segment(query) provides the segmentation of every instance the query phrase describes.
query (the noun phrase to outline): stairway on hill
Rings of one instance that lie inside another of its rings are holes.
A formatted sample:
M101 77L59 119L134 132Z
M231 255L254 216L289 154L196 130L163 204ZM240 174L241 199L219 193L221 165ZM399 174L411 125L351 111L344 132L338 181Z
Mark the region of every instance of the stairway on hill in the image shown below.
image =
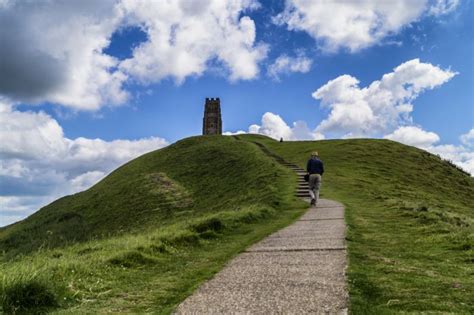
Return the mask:
M298 177L297 184L297 188L295 193L297 197L304 198L310 198L309 189L308 183L304 180L304 176L306 173L306 171L295 164L287 161L280 156L275 154L267 149L264 145L258 142L254 142L262 151L263 153L272 158L277 162L282 165L290 169L296 173Z

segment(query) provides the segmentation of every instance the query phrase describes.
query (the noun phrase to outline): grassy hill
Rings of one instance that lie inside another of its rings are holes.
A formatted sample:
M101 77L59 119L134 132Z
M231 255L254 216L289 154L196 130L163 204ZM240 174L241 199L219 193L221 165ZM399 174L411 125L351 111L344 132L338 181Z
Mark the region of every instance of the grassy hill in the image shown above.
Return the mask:
M140 232L205 214L230 208L236 208L256 204L274 206L283 198L274 193L280 183L271 178L283 174L288 176L289 172L266 157L252 144L242 143L235 147L236 139L225 137L196 137L181 141L164 149L147 154L122 166L91 188L85 191L59 199L43 208L25 220L6 228L0 229L0 249L17 253L26 253L41 247L50 248L87 240L131 232ZM291 189L290 183L285 191Z
M425 151L388 140L367 139L287 142L280 143L264 137L249 136L265 144L270 150L303 167L312 151L318 150L325 164L326 172L324 176L322 190L325 197L343 202L346 206L346 221L348 225L347 241L349 252L349 266L348 273L352 313L358 314L381 314L401 312L433 312L474 313L474 179L447 162Z
M203 281L220 269L227 260L250 244L293 221L304 209L306 205L292 197L297 177L263 154L253 142L260 142L272 151L303 167L311 151L318 149L327 169L323 179L322 196L343 202L346 206L346 220L348 224L349 268L348 273L352 313L441 312L473 313L474 307L470 298L474 295L473 258L473 212L474 180L448 163L424 151L386 140L334 140L310 142L278 142L262 136L242 135L237 137L197 137L186 139L164 149L150 153L128 163L85 192L63 198L45 207L26 220L0 230L0 276L3 280L0 293L4 312L14 310L16 299L41 310L49 307L59 313L96 312L141 312L168 313Z
M293 197L295 175L266 156L254 144L238 141L234 137L190 137L163 149L146 154L122 166L93 187L83 192L62 198L41 209L29 218L0 230L0 250L3 254L0 259L0 296L4 311L12 312L19 305L29 309L44 310L54 308L58 312L86 313L121 312L170 312L174 305L186 297L199 284L220 269L226 261L252 243L295 220L306 208L305 204Z

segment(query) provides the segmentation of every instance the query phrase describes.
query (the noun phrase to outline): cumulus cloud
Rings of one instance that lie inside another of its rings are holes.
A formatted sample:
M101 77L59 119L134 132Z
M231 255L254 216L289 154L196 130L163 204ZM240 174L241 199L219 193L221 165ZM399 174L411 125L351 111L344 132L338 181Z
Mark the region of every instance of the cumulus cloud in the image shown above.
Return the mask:
M256 124L249 126L248 133L260 134L268 136L278 140L282 138L285 140L319 140L325 137L321 134L309 129L305 121L295 121L291 127L278 115L267 111L262 117L260 125ZM227 132L226 135L246 133L243 131L239 131L235 133Z
M440 138L436 133L424 130L420 127L414 125L410 115L413 109L412 103L420 93L437 87L445 83L457 74L449 69L444 70L436 66L414 59L401 64L388 74L383 75L381 79L373 82L367 87L361 88L357 79L349 75L343 75L326 83L314 92L311 96L321 101L321 107L329 109L328 116L314 129L309 128L304 121L295 122L290 127L279 115L269 112L264 114L260 124L251 125L247 132L261 134L277 139L283 138L287 140L315 140L328 138L349 138L364 137L389 139L420 148L439 155L443 158L451 161L474 175L474 128L459 137L462 145L439 144ZM239 132L226 134L235 134L244 133L244 130Z
M410 115L413 109L412 102L423 92L437 87L447 82L457 74L449 69L444 70L436 66L413 59L402 64L395 68L393 72L383 75L381 79L373 82L368 87L360 88L358 79L348 75L343 75L327 83L314 92L311 96L321 101L321 107L329 109L328 117L322 120L314 131L328 136L348 138L355 137L382 137L424 149L456 164L474 175L474 155L472 143L474 139L474 128L459 138L463 145L438 145L440 138L436 133L424 130L420 127L414 126Z
M267 45L256 42L255 22L243 13L258 8L258 3L252 0L222 1L218 0L182 1L140 1L118 0L90 1L65 1L57 0L37 2L11 1L3 2L0 11L0 36L2 43L0 50L0 94L14 101L30 103L51 102L83 110L95 110L104 105L122 104L130 98L124 84L133 80L148 84L170 77L181 83L189 76L202 75L210 66L218 67L226 72L231 80L245 80L257 77L259 70L258 63L267 56ZM139 26L147 35L147 40L134 49L132 58L120 60L104 53L110 42L113 33L129 26Z
M429 147L440 140L439 136L435 133L426 131L418 127L414 126L404 126L400 127L392 133L388 135L384 136L384 138L403 143L405 144L422 148L426 148Z
M425 149L433 154L437 154L443 158L449 160L462 168L471 174L471 176L474 176L474 152L471 148L467 148L461 145L445 144L447 145L441 145L431 146Z
M297 0L287 0L284 11L274 17L274 23L281 25L286 25L289 30L302 31L306 32L318 42L322 48L328 51L336 51L342 48L355 52L378 43L386 37L397 33L406 26L416 21L425 14L438 15L449 13L457 7L459 0L409 0L387 1L370 0L354 1L327 1L317 0L313 1Z
M108 0L98 2L90 1L23 2L7 1L0 11L0 36L2 40L2 46L0 50L0 93L14 100L32 103L38 103L47 101L81 109L96 109L103 104L117 104L125 102L129 97L122 87L127 75L116 69L118 60L101 52L109 45L109 40L113 32L120 25L121 15L115 8L115 1Z
M229 131L227 131L223 132L223 135L227 136L238 135L243 134L247 134L248 132L241 130L239 130L235 132Z
M243 11L254 9L258 7L257 2L248 0L228 1L217 0L192 2L184 0L180 1L152 2L136 1L123 1L122 6L131 20L143 26L149 37L149 41L142 44L134 50L132 58L122 62L120 67L143 82L157 81L167 77L173 77L176 81L181 82L187 77L193 75L201 75L206 69L210 61L215 58L226 66L231 80L246 79L254 79L259 73L258 62L266 57L267 48L265 44L255 43L256 32L254 21L247 16L242 16Z
M461 135L460 138L461 141L465 146L474 148L474 129L473 127L470 131L465 134Z
M274 79L279 80L281 74L287 74L297 72L302 73L306 73L310 71L312 63L312 60L308 58L302 54L300 54L295 57L290 57L284 53L278 57L268 68L268 75Z
M144 153L163 147L168 144L166 140L156 137L134 140L122 140L106 141L99 139L90 139L84 138L70 139L64 136L63 130L56 120L42 112L20 112L3 103L0 107L0 175L0 196L2 225L14 222L6 219L23 218L47 203L61 196L83 190L94 184L115 168L127 161Z
M368 87L360 88L358 79L347 74L330 81L321 87L312 94L313 98L320 100L323 108L329 109L329 116L321 122L317 129L318 132L330 134L335 137L346 137L381 136L393 130L401 124L406 123L411 123L411 113L413 109L412 101L417 98L419 94L427 90L436 88L449 80L457 74L449 69L445 70L428 63L422 63L417 59L413 59L396 67L393 72L383 75L381 79L373 82Z

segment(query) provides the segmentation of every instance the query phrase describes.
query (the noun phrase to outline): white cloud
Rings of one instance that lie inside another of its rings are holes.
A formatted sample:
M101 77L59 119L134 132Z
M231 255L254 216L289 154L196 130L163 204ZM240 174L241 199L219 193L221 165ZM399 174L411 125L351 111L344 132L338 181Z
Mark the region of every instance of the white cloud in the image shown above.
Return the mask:
M0 50L0 60L2 72L0 76L0 93L14 100L33 103L38 103L47 101L80 109L95 110L103 104L119 104L128 100L128 93L123 90L122 85L127 79L127 75L116 69L118 60L101 52L107 47L112 33L119 27L122 16L115 8L115 1L108 0L97 2L86 1L54 2L27 2L9 1L0 12L0 36L2 40L2 46Z
M431 146L440 140L439 136L433 132L428 132L418 127L414 126L404 126L400 127L392 133L388 135L384 136L384 138L403 143L405 144L422 148L426 148Z
M182 1L149 1L105 0L101 1L53 1L31 2L14 1L4 2L0 11L0 37L2 41L0 52L0 94L16 102L36 103L51 102L82 110L95 110L105 105L123 104L131 97L124 87L125 83L136 80L146 84L169 78L181 82L190 76L202 75L209 67L217 67L227 73L231 80L245 80L257 77L259 70L258 63L267 56L267 45L256 42L255 22L243 14L247 11L259 7L256 1L248 0L222 1L218 0ZM148 36L147 40L134 49L132 58L119 60L104 53L104 49L108 47L113 33L128 26L139 26Z
M425 14L438 15L453 11L457 6L459 0L408 0L386 1L372 0L350 1L332 1L316 0L312 1L300 0L287 0L283 12L274 17L274 23L281 25L286 25L289 30L302 31L306 32L318 42L322 48L328 51L336 51L342 48L346 48L354 52L381 42L386 37L396 34L405 27L418 20Z
M436 16L447 14L452 12L457 8L461 1L457 0L435 0L431 2L433 3L429 9L429 14Z
M405 126L399 128L389 135L384 136L384 138L396 141L405 144L417 147L438 155L444 159L449 160L462 168L474 176L474 151L469 146L469 142L463 142L464 145L451 145L453 144L435 145L440 139L436 133L432 132L428 132L418 127L412 126ZM473 141L474 135L473 129L466 134L461 136L461 140Z
M325 137L321 134L310 130L307 125L305 121L300 121L294 122L292 127L288 126L284 120L278 115L270 112L269 112L267 112L262 116L261 125L254 124L250 126L248 132L251 133L260 134L268 136L278 140L282 138L285 140L319 140Z
M122 140L106 141L99 139L90 139L84 138L70 139L65 137L62 129L58 122L48 115L42 112L20 112L7 105L0 102L0 154L0 215L12 218L23 218L56 198L83 190L94 184L115 168L127 161L147 152L161 148L167 145L167 141L161 138L153 137L136 140Z
M223 132L223 135L228 136L243 134L245 134L248 132L241 130L239 130L235 132L227 131Z
M254 21L247 16L241 16L244 11L254 9L258 7L255 1L248 0L226 1L215 0L191 2L186 0L156 2L132 1L124 0L122 6L127 15L133 22L142 25L149 37L148 41L135 48L132 58L122 62L120 68L129 73L143 82L155 82L167 77L172 77L178 82L182 82L187 76L200 75L208 68L208 63L215 58L226 66L231 80L252 79L258 75L259 71L258 63L266 57L267 45L255 42L256 33Z
M444 159L450 160L455 164L459 166L471 174L471 176L474 176L474 150L470 149L463 146L458 146L450 144L445 145L441 145L433 146L426 148L426 150L434 154L438 154Z
M310 71L312 63L312 60L301 54L295 57L290 57L284 54L278 57L268 68L268 75L276 80L279 80L281 74L287 74L297 72L302 73L306 73Z
M21 196L17 197L13 196L0 196L0 227L10 224L25 218L29 214L31 213L33 209L37 210L42 206L49 203L56 198L49 196L44 197L36 196Z
M77 176L71 180L71 184L73 188L73 191L82 191L89 188L90 187L106 176L106 172L94 170L95 171L89 171L78 176Z
M449 70L445 70L428 63L422 63L417 59L413 59L402 64L395 68L393 72L386 74L379 80L372 82L368 87L360 88L358 79L349 75L343 75L325 84L311 95L316 99L321 100L321 106L330 110L328 117L322 121L316 131L336 137L349 137L380 136L392 131L402 123L411 123L410 113L413 109L412 101L417 98L420 93L439 86L450 80L456 73Z
M461 135L460 138L461 141L465 146L474 148L474 129L473 127L470 131L465 134Z

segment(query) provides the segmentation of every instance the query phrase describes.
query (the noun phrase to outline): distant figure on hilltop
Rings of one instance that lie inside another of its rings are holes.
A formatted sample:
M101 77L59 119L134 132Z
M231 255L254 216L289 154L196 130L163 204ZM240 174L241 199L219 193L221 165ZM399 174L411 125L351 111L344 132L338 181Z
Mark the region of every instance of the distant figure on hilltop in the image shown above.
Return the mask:
M307 170L309 178L308 180L309 184L309 193L311 197L311 205L316 205L319 198L319 192L324 171L323 162L319 159L319 155L317 151L311 153L311 157L307 163Z

